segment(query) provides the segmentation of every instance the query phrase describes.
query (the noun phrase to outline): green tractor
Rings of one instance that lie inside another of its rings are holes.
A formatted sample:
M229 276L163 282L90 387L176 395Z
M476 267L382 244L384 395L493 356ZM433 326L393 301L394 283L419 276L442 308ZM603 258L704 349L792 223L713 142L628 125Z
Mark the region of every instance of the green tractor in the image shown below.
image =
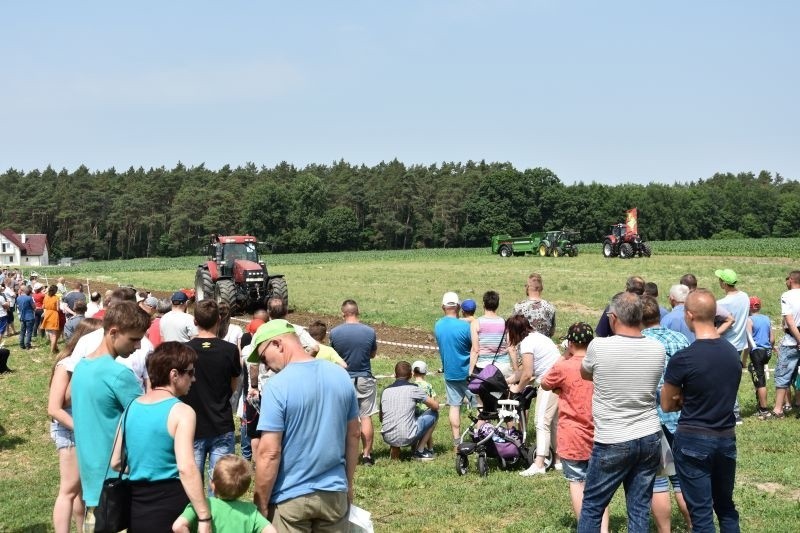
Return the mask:
M571 240L579 237L579 233L572 230L557 230L559 231L536 232L520 237L515 237L505 234L492 236L492 253L505 257L510 257L516 255L535 254L554 257L567 256L577 256L578 250Z
M571 241L579 239L579 232L572 230L558 230L556 231L549 231L545 233L540 242L538 248L538 252L541 257L550 256L554 257L567 256L574 257L578 255L578 251L577 246Z

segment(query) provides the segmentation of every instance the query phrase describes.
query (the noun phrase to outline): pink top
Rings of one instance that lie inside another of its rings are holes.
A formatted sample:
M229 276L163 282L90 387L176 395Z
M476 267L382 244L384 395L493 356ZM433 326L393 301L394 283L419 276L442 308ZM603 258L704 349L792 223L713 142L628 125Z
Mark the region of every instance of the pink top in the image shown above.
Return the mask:
M559 415L557 431L557 444L559 456L569 460L586 460L590 459L593 442L594 428L592 413L593 382L581 378L580 371L583 358L574 356L569 359L557 361L543 378L542 384L559 393Z

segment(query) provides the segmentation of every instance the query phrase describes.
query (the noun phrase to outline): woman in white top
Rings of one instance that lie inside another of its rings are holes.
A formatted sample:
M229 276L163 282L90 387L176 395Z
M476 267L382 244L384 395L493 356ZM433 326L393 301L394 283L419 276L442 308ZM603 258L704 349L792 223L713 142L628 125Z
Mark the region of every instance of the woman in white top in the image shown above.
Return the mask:
M545 460L551 450L556 451L556 429L558 417L558 405L557 396L551 391L546 391L539 387L541 380L561 356L559 349L550 338L534 330L524 315L514 315L506 321L509 349L512 358L520 354L522 362L521 367L508 380L512 392L521 392L531 381L538 387L535 411L536 439L536 458L534 464L519 474L529 476L545 473Z

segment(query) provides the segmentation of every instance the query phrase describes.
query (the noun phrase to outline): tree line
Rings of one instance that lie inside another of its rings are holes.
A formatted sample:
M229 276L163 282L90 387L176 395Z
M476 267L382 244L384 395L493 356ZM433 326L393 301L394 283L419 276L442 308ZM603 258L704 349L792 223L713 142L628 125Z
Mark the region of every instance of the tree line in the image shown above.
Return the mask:
M582 232L581 242L599 242L613 223L623 222L627 208L639 208L639 231L648 240L800 236L800 183L769 172L718 173L706 179L668 185L655 183L608 185L591 182L566 185L547 168L516 169L509 163L466 162L408 166L395 159L369 167L340 161L329 165L311 165L301 168L283 162L270 169L252 164L211 170L202 165L187 167L179 163L173 168L132 168L120 173L115 169L92 171L83 165L73 171L9 169L0 175L5 201L0 204L0 226L21 233L46 233L52 255L105 259L203 254L209 235L250 233L269 243L274 252L297 252L486 246L494 233L523 234L546 229L571 228Z

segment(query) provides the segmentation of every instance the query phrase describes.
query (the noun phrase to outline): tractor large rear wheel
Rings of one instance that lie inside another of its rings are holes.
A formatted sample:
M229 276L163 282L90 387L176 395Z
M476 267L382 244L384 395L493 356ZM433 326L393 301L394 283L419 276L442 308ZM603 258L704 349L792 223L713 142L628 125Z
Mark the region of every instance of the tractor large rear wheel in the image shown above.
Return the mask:
M624 259L628 259L633 257L634 253L633 246L629 243L625 242L620 245L619 256Z
M286 280L283 278L273 278L268 281L267 289L268 297L279 297L283 300L285 308L288 309L288 288Z
M200 301L204 299L215 297L214 284L210 273L206 268L197 268L195 280L195 301Z
M649 244L645 242L642 242L640 247L641 255L644 257L650 257L652 253L652 250Z
M543 243L541 243L538 248L538 252L540 256L544 257L548 255L548 247Z
M606 240L603 245L603 253L604 257L608 258L612 257L616 255L613 245L610 240Z
M228 279L218 280L215 286L215 293L214 291L215 298L218 304L226 303L232 310L236 303L236 287L233 281Z

